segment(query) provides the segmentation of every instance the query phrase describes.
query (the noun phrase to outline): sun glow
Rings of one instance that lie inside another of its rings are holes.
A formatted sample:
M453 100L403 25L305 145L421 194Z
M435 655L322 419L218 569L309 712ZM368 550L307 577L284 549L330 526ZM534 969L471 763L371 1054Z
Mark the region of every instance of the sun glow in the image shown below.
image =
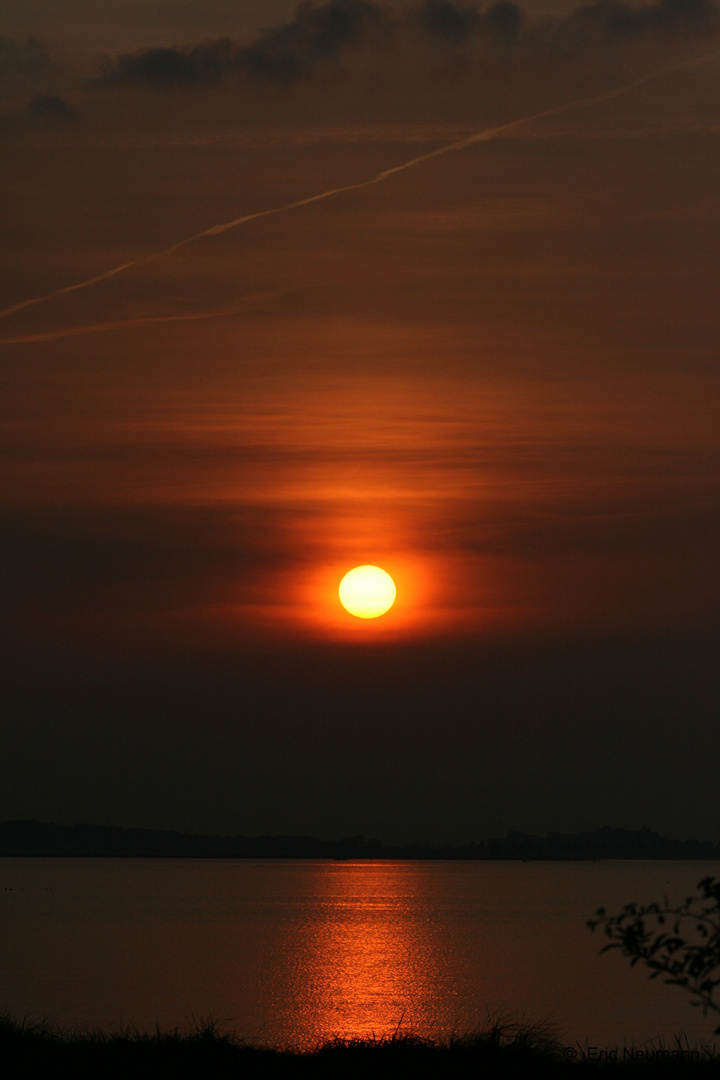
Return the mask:
M395 583L388 573L377 566L363 565L350 570L343 578L339 587L339 597L343 606L350 614L363 619L374 619L388 611L395 601L396 593Z

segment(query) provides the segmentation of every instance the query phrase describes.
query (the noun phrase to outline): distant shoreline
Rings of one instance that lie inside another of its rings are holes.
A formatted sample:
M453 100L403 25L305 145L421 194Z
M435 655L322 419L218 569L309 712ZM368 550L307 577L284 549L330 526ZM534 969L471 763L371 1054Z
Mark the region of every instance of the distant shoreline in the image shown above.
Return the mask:
M589 832L569 833L550 832L543 837L512 831L503 838L458 845L432 845L428 843L389 844L359 835L332 840L301 836L261 836L257 837L202 835L160 830L89 825L58 826L51 823L24 820L0 822L0 857L55 857L253 859L324 859L330 861L364 860L453 861L591 861L608 859L659 860L720 860L720 842L670 839L648 829L631 830L603 827Z

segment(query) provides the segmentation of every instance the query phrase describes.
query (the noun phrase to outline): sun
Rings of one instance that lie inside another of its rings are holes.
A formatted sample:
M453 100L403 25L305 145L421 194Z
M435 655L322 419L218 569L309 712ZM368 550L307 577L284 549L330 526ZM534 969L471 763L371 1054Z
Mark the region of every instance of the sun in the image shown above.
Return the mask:
M343 606L350 614L363 619L374 619L388 611L395 601L396 589L393 580L387 572L375 565L362 565L350 570L343 578L339 587L339 597Z

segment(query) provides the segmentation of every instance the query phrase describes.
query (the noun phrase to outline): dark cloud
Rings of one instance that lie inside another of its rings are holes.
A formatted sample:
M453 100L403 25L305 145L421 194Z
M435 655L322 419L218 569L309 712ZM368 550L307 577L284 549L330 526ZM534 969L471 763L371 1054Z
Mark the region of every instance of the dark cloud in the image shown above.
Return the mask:
M481 18L476 5L458 5L449 0L425 0L418 9L417 14L418 23L424 32L433 37L437 37L453 43L465 41L479 26Z
M617 0L598 0L593 4L579 7L565 21L569 28L581 27L607 38L629 38L650 35L670 37L678 35L685 36L701 35L709 31L715 34L720 30L720 10L713 0L658 0L654 3L638 6Z
M102 81L112 84L131 84L161 87L186 86L218 81L221 76L236 65L237 47L227 39L203 44L188 49L173 47L154 48L133 54L121 56L114 61L105 61Z
M162 86L177 86L215 82L225 75L243 75L284 85L312 76L318 67L341 58L346 51L383 42L387 38L390 22L384 6L365 0L335 0L319 5L307 0L298 6L293 20L285 25L263 32L253 44L242 46L225 39L189 47L154 48L106 62L103 77L104 82Z
M58 123L64 124L73 121L76 117L75 110L60 97L53 95L39 95L31 100L28 107L28 113L31 118L40 122L53 124Z
M481 68L499 46L512 47L527 60L542 58L559 43L565 50L581 54L590 47L643 40L672 42L717 36L720 32L720 7L712 0L658 0L641 6L622 0L602 0L578 7L565 17L531 24L524 10L509 0L499 0L484 11L478 4L438 0L427 0L393 8L373 0L329 0L325 4L306 1L298 6L292 21L260 33L254 42L243 45L226 38L192 45L148 49L106 60L100 83L160 87L208 85L227 79L274 84L284 87L341 69L353 55L385 55L391 70L405 66L423 67L428 50L460 50L465 58Z
M444 45L453 48L476 45L483 43L516 42L528 16L521 7L509 0L499 0L482 13L477 4L457 4L449 0L425 0L415 11L415 18L425 40L432 45ZM408 21L411 17L411 9L402 21Z
M629 4L623 0L597 0L597 2L578 7L563 19L550 21L537 28L535 48L551 48L559 44L568 56L584 57L593 48L601 47L608 51L614 47L657 43L676 44L715 39L720 33L720 7L712 0L657 0L653 3L642 5Z
M324 4L316 4L307 0L298 6L292 22L264 33L253 48L241 51L241 58L248 62L253 55L272 56L293 58L303 67L319 61L336 58L349 49L379 43L387 37L391 21L385 6L368 0L329 0Z
M516 4L504 0L500 0L489 8L483 20L483 28L486 34L492 38L501 38L509 41L513 41L519 38L521 31L527 20L527 16L524 10Z

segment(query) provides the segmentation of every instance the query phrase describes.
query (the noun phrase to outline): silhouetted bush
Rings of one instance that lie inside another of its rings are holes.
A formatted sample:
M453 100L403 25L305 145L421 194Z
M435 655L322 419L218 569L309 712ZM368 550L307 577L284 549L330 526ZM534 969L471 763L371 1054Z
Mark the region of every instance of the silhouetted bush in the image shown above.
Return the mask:
M720 1013L720 1004L715 997L716 988L720 985L720 880L707 876L698 884L698 895L691 895L680 905L673 907L665 896L662 904L654 903L644 906L629 902L618 915L608 915L604 908L597 909L595 918L587 923L593 931L600 925L611 940L601 951L619 949L634 965L641 961L651 970L650 979L664 976L663 982L682 987L693 997L691 1004L702 1008L704 1016L709 1012ZM720 1024L714 1032L720 1034Z

